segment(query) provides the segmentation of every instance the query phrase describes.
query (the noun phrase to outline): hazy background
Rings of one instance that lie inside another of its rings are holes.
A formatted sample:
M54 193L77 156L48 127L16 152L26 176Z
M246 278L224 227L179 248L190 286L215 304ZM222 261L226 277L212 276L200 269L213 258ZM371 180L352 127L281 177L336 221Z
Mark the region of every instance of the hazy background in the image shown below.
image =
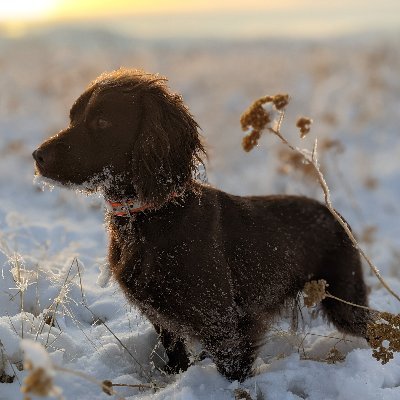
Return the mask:
M31 337L59 292L75 256L82 264L82 280L87 302L151 372L149 360L157 340L155 332L112 284L102 288L96 283L101 265L104 271L107 243L102 199L60 189L42 191L33 182L32 152L43 140L67 126L70 105L100 73L124 66L167 75L171 89L182 94L206 140L209 158L207 170L210 183L233 194L295 193L322 199L322 192L308 168L270 134L263 135L257 148L246 154L241 146L240 114L256 99L267 94L290 93L291 99L281 131L296 145L310 149L318 136L320 162L331 190L334 205L351 225L362 245L395 291L400 293L400 0L340 0L332 1L290 0L256 1L170 1L0 0L0 341L10 365L20 363L21 320L25 317L25 337ZM321 319L310 319L304 314L311 327L297 335L272 332L270 344L262 349L261 358L272 368L246 383L249 390L259 386L267 399L300 398L352 398L398 400L400 388L400 357L383 367L371 357L370 349L354 350L367 344L323 341L338 334ZM56 322L48 351L58 364L105 379L123 383L146 383L124 350L101 324L96 324L81 305L80 283L75 280ZM210 360L191 367L188 373L165 380L169 387L155 395L126 388L126 397L135 394L143 399L233 399L232 388L218 374ZM365 277L370 290L370 306L399 314L400 307L365 267ZM96 387L62 378L58 379L68 398L105 399ZM23 314L12 269L17 260L34 279L26 290ZM331 365L310 360L314 357L323 360L331 346L341 343L344 354L351 352L344 364ZM309 136L301 141L294 123L301 114L315 119ZM12 384L0 383L0 400L21 398L17 380ZM274 356L290 356L274 363ZM26 372L17 372L21 382ZM47 343L46 334L37 340ZM15 373L7 366L7 375ZM312 358L304 362L301 355Z
M297 38L310 37L317 38L344 35L352 33L399 31L400 2L393 0L371 1L359 0L337 0L330 2L322 0L285 0L213 1L209 0L197 1L168 0L137 1L119 0L112 1L82 0L17 0L13 1L2 1L0 5L0 22L6 35L18 36L32 29L39 29L48 26L62 25L72 27L77 25L104 28L143 38L203 38L250 39L272 37L288 37Z
M302 191L313 196L321 192L311 182L288 173L287 161L275 138L263 138L265 144L250 154L244 154L240 145L243 134L239 125L240 115L253 100L268 93L287 92L293 97L287 116L287 131L298 141L293 124L299 115L308 115L314 118L313 132L322 140L327 139L339 142L347 152L331 162L342 165L352 162L351 171L346 167L333 173L331 185L350 188L359 183L334 183L338 175L348 175L358 167L363 176L361 181L373 182L377 167L370 162L380 147L388 153L384 161L388 162L398 143L399 66L400 2L393 0L370 1L356 0L338 0L333 2L305 0L192 1L62 0L15 0L0 2L0 85L0 139L5 147L19 148L29 162L31 150L45 138L61 129L66 123L70 106L91 80L102 72L123 66L142 69L169 77L171 89L181 93L201 127L208 146L210 158L208 171L211 182L229 191L242 194L276 191ZM361 152L356 156L351 154L355 149ZM333 157L331 151L325 158Z

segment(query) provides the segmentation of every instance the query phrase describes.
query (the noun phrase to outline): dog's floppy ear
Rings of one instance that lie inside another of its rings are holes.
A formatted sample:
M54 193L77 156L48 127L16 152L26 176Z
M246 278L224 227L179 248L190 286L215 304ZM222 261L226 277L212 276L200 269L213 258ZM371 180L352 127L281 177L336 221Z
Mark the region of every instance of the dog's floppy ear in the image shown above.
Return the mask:
M168 200L174 192L181 193L192 181L192 174L195 170L198 162L201 161L201 155L205 153L199 137L198 126L179 96L168 92L162 84L158 83L151 88L141 93L141 118L139 131L133 152L133 177L136 190L140 201L158 206Z

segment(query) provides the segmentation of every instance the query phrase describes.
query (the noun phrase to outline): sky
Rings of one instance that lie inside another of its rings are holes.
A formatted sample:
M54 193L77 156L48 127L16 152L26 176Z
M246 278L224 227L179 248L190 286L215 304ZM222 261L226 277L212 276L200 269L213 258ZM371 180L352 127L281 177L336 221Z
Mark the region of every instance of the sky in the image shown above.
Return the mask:
M50 20L84 18L95 18L107 16L124 15L129 14L136 15L156 13L158 14L163 13L167 14L176 13L207 12L224 11L239 11L247 9L265 9L288 8L296 4L307 3L312 3L312 1L306 0L271 0L267 1L263 0L247 0L249 1L221 0L217 1L207 0L196 1L190 0L114 0L13 0L13 1L0 1L0 20L4 21L13 22L40 20Z
M368 31L400 31L400 0L337 0L329 2L325 0L154 0L0 0L0 27L5 34L15 35L22 34L31 27L66 24L83 24L115 30L128 34L145 37L200 37L245 37L286 36L325 36Z

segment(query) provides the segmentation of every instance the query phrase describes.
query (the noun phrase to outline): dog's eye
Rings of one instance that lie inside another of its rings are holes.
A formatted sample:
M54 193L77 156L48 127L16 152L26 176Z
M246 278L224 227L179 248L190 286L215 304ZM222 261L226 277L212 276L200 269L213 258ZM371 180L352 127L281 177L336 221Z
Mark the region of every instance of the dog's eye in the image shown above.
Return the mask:
M113 124L111 122L106 120L102 118L98 118L96 122L97 127L101 129L104 129L109 127Z

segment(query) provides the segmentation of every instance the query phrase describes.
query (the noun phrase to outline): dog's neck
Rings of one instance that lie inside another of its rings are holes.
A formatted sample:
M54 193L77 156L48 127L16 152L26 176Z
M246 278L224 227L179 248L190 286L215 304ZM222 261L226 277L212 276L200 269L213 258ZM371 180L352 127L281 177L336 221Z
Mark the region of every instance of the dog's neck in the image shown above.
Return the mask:
M104 185L102 189L105 201L106 209L109 214L120 217L130 217L135 215L135 213L145 210L151 206L139 201L137 194L131 182L127 183L124 177L120 177L110 183L110 179L107 185Z
M154 208L150 204L142 203L136 199L132 198L125 198L121 200L116 200L108 198L105 198L105 202L107 211L113 215L120 217L128 217L126 218L132 217L137 213L152 209Z
M124 180L120 179L117 184L109 185L102 190L105 200L106 208L109 214L113 216L129 218L134 218L137 214L148 211L155 211L161 208L168 203L177 201L180 198L185 198L185 193L192 192L199 194L200 192L201 185L196 184L192 181L187 184L185 188L178 191L171 192L164 200L161 204L155 204L150 201L139 201L137 193L132 184L124 184Z
M114 216L121 217L130 218L134 218L138 213L157 210L160 206L155 205L150 202L141 202L137 197L136 193L126 193L128 192L117 194L113 191L113 192L106 191L105 196L104 194L106 208L107 212ZM181 196L183 193L172 192L168 197L164 203L165 204Z

